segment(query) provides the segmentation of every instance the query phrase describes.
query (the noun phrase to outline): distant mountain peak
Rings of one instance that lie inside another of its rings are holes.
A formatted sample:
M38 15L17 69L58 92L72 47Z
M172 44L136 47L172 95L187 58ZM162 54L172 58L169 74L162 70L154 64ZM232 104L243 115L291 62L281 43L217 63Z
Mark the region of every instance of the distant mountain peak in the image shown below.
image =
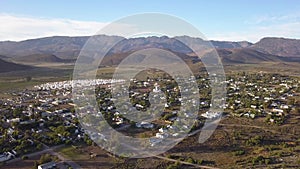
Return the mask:
M276 55L284 57L300 57L300 40L295 39L291 39L279 37L267 37L263 38L252 46L252 48L253 48L260 51L274 55Z

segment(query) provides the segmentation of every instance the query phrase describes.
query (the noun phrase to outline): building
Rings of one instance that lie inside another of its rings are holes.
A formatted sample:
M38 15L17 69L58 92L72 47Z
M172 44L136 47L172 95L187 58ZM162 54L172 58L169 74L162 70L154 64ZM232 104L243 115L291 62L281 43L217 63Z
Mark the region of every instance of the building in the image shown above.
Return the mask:
M156 83L155 82L153 91L154 93L158 93L162 90L160 90L160 86Z
M56 163L52 161L51 162L45 163L38 166L38 169L51 169L55 167L56 167Z
M0 154L0 162L3 162L11 159L15 156L14 155L8 152L4 152L6 153Z

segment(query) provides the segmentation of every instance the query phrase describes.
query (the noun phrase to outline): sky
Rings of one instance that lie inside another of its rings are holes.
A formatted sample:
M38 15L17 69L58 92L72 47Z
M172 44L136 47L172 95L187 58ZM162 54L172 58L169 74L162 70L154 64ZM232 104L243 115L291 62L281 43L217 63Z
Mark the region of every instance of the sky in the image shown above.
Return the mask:
M300 1L296 0L253 0L249 1L237 0L225 0L206 1L196 0L192 1L166 0L153 0L149 1L135 0L110 0L106 1L96 0L87 1L55 0L48 1L32 0L0 0L0 41L8 40L17 41L28 39L50 36L80 36L93 35L104 26L121 18L135 14L153 12L173 15L182 19L193 25L209 39L216 40L257 42L264 37L280 37L300 39Z

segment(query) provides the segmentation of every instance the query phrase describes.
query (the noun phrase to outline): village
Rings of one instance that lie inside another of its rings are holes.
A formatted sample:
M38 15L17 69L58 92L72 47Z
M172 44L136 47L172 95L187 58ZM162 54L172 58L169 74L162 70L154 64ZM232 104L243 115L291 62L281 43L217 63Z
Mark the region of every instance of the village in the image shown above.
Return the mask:
M181 131L187 128L185 125L170 133L173 124L182 119L193 117L193 113L186 111L180 120L178 113L183 98L180 97L180 90L173 80L160 78L154 80L150 78L143 81L131 79L130 83L129 96L131 102L131 106L135 109L141 111L142 116L144 111L159 98L165 101L160 112L154 112L151 114L159 114L158 119L151 121L148 120L136 122L126 118L126 116L117 110L111 95L110 90L112 84L122 84L125 80L118 79L108 80L104 79L77 81L71 81L54 82L38 85L33 89L10 93L13 97L0 100L0 144L2 152L0 152L0 162L5 162L18 157L26 157L26 155L31 153L41 151L47 147L55 146L65 144L70 145L77 142L83 142L88 145L92 144L93 140L98 138L107 139L103 134L90 131L85 131L82 126L90 125L92 119L86 119L83 121L78 120L78 115L85 115L76 112L72 98L72 89L74 85L93 86L97 86L95 91L99 109L105 119L114 129L122 131L125 129L129 132L138 137L148 137L150 146L154 146L168 138L176 138ZM200 92L198 117L195 117L198 121L192 129L193 130L199 129L203 125L206 118L215 118L221 116L231 116L237 118L247 118L251 119L260 118L264 118L265 123L272 125L282 125L290 111L297 109L295 97L299 97L299 79L277 74L265 74L261 73L251 74L242 73L237 75L229 75L224 83L227 85L227 93L226 104L222 105L224 112L209 112L211 94L209 84L210 79L206 76L196 78ZM152 93L152 101L149 101L150 93ZM192 105L196 101L190 100ZM148 114L144 116L153 116Z

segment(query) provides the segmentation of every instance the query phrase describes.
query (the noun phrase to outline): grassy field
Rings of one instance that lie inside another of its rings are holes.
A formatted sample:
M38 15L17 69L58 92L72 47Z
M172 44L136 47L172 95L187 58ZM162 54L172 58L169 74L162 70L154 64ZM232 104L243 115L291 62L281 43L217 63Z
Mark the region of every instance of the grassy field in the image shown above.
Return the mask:
M89 155L87 154L81 153L83 152L79 149L75 149L77 148L74 146L68 145L70 146L66 146L58 149L56 151L60 153L64 156L71 160L75 161L88 160L89 160Z
M68 80L72 79L73 75L73 65L56 64L56 65L43 64L36 68L31 70L25 71L20 71L4 73L0 73L0 93L15 90L21 90L25 88L29 88L37 84L48 82L59 81L64 80ZM245 71L251 73L256 72L277 73L292 76L300 76L300 63L263 63L259 64L246 64L224 65L225 73L228 74ZM116 68L115 66L111 67L103 67L98 69L97 74L97 78L112 78ZM151 72L138 73L137 77L142 78L155 76ZM131 71L133 69L129 69L121 72L120 77ZM197 71L197 65L190 65L193 72ZM30 80L27 79L30 78Z
M123 163L124 161L120 159L112 157L113 156L108 155L108 153L97 146L91 146L81 145L76 147L71 145L63 147L57 150L56 151L61 154L68 159L73 161L78 164L83 168L85 169L100 168L112 168L112 166L116 166L120 163ZM92 154L95 156L90 156Z
M27 88L31 88L35 85L43 83L48 82L58 81L71 79L73 71L72 67L55 67L51 68L43 67L38 67L40 68L35 68L31 70L25 71L18 71L12 72L0 73L0 92L3 96L3 93L22 90Z
M271 62L273 63L268 63L264 62L266 63L256 64L240 64L228 65L224 65L224 69L226 73L231 73L242 72L242 71L250 73L259 72L272 73L276 73L291 76L296 76L300 77L300 63L290 63L292 62L286 63L277 63Z

